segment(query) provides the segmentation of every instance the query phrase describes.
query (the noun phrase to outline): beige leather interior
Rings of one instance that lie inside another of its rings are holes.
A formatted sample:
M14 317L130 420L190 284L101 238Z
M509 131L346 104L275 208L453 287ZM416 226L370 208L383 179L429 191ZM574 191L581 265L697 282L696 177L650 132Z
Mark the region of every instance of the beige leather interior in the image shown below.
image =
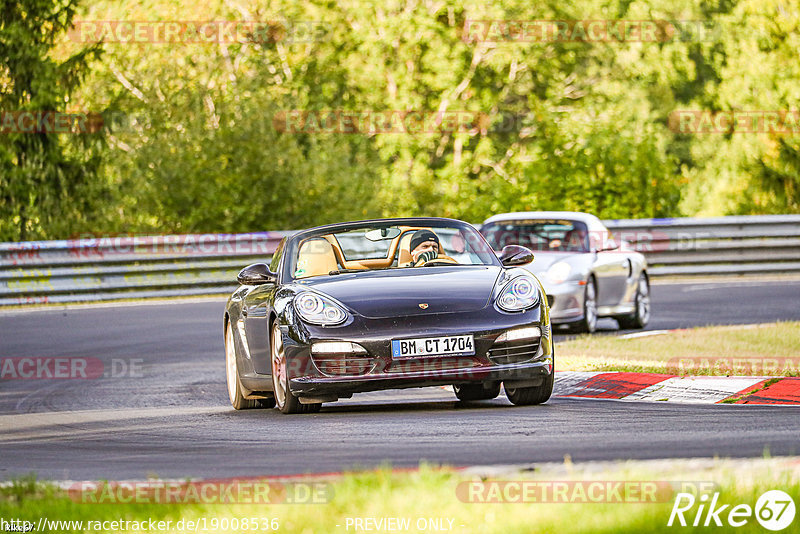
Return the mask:
M386 258L347 260L339 244L334 235L327 235L306 240L301 244L299 252L295 278L305 278L315 276L326 275L330 272L341 268L362 270L388 268L393 265L395 256L398 255L398 265L403 266L412 262L412 257L410 251L410 241L415 231L422 228L418 227L400 226L401 235L393 240L389 248ZM438 259L455 263L459 262L441 253Z
M413 261L412 256L410 252L410 241L413 235L414 231L409 231L401 237L399 246L400 250L398 258L398 265L401 266L409 263Z
M295 273L295 278L304 278L313 276L326 275L331 271L339 269L335 253L333 248L329 241L323 238L314 238L303 242L298 253L297 269Z
M411 237L415 231L422 228L416 227L400 226L399 228L403 233L397 238L393 240L389 248L386 258L351 260L345 259L344 254L341 248L333 235L328 235L324 236L331 244L341 265L348 269L375 269L388 268L392 266L398 247L401 247L399 254L400 259L398 264L403 265L403 257L407 258L404 262L410 262L412 258L408 249Z

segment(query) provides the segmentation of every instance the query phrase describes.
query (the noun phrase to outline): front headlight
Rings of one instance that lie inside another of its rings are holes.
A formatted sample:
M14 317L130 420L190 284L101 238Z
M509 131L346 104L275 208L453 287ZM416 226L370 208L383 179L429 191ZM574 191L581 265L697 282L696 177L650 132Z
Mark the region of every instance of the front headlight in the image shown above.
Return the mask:
M345 321L347 313L342 307L329 298L319 294L307 291L295 296L294 307L301 318L310 323L319 325L328 326L339 324Z
M571 265L563 261L559 261L550 266L546 274L549 281L554 284L560 284L567 280L572 270Z
M521 275L511 280L501 291L496 301L498 306L505 311L514 312L524 310L532 307L538 304L540 299L537 282L531 276Z

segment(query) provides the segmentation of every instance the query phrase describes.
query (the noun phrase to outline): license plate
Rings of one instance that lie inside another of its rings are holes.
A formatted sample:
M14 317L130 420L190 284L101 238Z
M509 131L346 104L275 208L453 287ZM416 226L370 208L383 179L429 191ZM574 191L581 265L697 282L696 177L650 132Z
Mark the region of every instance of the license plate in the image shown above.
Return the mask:
M438 337L392 340L392 355L393 359L435 356L466 356L475 354L473 335L460 335L456 336L444 336Z

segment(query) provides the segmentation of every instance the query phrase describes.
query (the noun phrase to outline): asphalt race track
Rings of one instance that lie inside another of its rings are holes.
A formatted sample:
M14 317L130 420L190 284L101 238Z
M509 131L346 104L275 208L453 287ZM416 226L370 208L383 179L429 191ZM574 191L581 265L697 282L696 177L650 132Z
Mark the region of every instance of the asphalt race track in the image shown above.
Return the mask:
M331 471L390 463L395 466L415 466L422 460L452 465L521 464L563 460L568 453L574 461L684 457L761 457L766 450L772 455L800 454L800 408L782 406L691 405L557 398L539 407L513 407L503 396L490 402L461 405L447 389L434 388L356 395L353 399L325 406L319 415L284 416L273 410L234 411L227 402L221 328L223 300L0 312L0 357L85 357L102 359L105 371L119 375L91 380L0 380L0 480L35 471L42 478L65 480L169 478L272 475ZM668 329L710 324L741 324L800 319L800 280L766 282L704 283L653 285L653 329ZM601 330L616 332L614 320L602 321Z

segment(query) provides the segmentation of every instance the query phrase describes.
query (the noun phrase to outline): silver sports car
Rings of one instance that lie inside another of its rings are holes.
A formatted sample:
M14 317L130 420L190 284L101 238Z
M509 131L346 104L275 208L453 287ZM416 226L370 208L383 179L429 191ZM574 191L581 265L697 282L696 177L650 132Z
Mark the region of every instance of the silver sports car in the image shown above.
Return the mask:
M598 317L614 317L623 329L644 328L650 319L650 295L646 261L643 255L628 248L623 241L616 242L609 231L598 218L590 214L575 212L542 212L502 213L487 219L480 229L494 250L500 250L505 246L511 244L524 246L534 251L535 260L524 267L539 277L545 289L549 303L551 320L555 324L568 325L579 331L594 332Z

